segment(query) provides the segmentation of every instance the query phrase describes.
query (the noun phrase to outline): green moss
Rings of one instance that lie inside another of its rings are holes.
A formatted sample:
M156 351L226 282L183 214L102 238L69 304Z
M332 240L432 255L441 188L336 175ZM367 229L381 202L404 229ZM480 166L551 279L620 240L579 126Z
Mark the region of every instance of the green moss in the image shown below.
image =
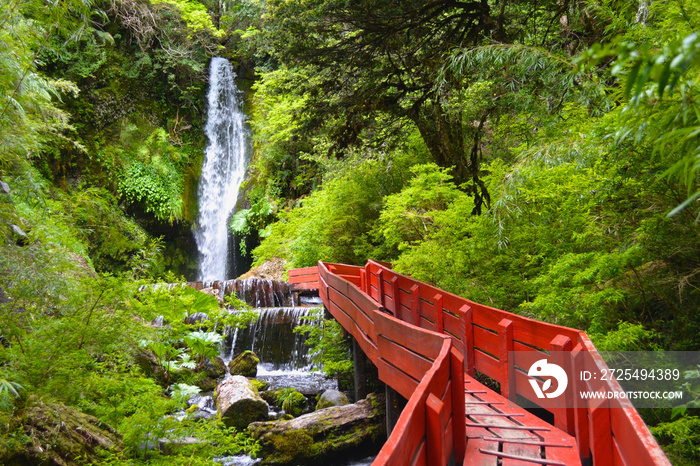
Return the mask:
M310 457L314 448L314 438L306 432L301 431L294 431L283 434L272 434L270 441L275 449L275 454L267 461L274 461L268 464L280 464L291 463L299 458Z

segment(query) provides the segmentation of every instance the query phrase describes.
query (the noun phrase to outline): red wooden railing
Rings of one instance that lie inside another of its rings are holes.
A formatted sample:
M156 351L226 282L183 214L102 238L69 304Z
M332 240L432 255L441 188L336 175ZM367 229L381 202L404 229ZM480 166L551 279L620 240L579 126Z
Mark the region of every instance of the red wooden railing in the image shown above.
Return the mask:
M370 261L363 267L319 262L318 267L290 271L290 279L308 289L317 288L326 307L345 329L354 336L363 351L377 367L380 379L409 400L374 465L446 465L450 456L461 464L465 450L465 405L464 382L478 371L499 382L501 395L513 401L520 396L536 404L538 400L529 388L528 377L523 368L528 368L537 360L548 358L563 367L607 367L585 333L572 329L538 321L479 304L394 272L387 265ZM575 437L578 454L576 462L592 460L594 465L640 465L670 464L637 412L627 400L581 400L573 396L576 390L621 390L616 381L593 380L588 382L574 381L555 407L547 409L553 414L554 426ZM569 461L541 460L540 464L570 464Z

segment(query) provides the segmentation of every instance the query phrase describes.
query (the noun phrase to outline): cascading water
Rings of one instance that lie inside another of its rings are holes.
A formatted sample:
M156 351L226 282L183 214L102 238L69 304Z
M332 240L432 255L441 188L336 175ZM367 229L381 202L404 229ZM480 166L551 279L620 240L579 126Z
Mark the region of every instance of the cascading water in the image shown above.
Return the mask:
M225 58L216 57L211 60L210 71L210 88L208 94L208 111L205 131L209 144L206 149L199 187L199 228L194 234L200 256L200 280L221 280L227 278L228 238L228 223L237 202L239 189L245 174L247 151L247 133L244 123L245 117L241 110L240 93L234 81L235 74L231 65Z

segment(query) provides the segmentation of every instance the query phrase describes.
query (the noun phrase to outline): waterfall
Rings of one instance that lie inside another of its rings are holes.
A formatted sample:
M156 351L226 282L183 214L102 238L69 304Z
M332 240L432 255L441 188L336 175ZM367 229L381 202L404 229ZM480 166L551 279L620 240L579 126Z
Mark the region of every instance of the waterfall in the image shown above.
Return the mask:
M198 193L199 201L199 211L198 228L194 235L200 255L200 280L223 280L227 278L228 238L228 225L237 201L239 188L244 178L247 152L247 137L238 89L234 83L235 74L230 63L224 58L216 57L211 60L210 71L210 88L208 94L208 111L205 132L209 142L205 153Z

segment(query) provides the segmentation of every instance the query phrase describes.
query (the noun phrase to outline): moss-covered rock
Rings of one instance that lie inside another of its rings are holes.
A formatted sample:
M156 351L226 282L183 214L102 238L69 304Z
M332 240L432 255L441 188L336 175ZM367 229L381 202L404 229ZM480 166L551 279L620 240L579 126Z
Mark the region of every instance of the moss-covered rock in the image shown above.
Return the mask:
M227 370L226 365L222 358L218 357L214 357L207 359L203 360L198 366L196 370L199 372L204 372L208 377L216 379L219 378L223 378L226 374Z
M335 390L325 390L318 400L316 407L316 411L317 410L323 409L335 406L341 406L349 404L349 400L345 394L339 391Z
M360 458L376 452L386 439L384 405L376 395L371 395L355 404L329 408L304 415L290 421L260 422L251 423L248 429L261 446L262 465L318 465L341 459Z
M260 360L254 352L250 351L245 351L231 361L228 366L231 375L241 375L245 377L255 377L257 373L257 366Z
M100 452L106 450L121 450L123 446L120 436L112 429L96 418L59 403L46 403L39 401L34 401L21 417L21 423L23 427L25 447L21 453L13 458L0 458L1 464L46 464L65 465L98 464L101 459Z

